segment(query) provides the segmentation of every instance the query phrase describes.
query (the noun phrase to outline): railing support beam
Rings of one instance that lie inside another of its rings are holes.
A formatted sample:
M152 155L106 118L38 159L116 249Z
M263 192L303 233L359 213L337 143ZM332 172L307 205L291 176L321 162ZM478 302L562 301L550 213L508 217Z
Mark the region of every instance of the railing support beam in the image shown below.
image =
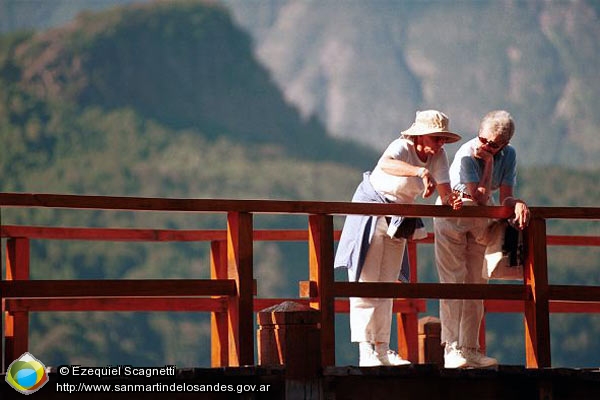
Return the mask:
M333 265L334 261L333 244L333 219L331 215L318 214L309 216L309 279L316 283L317 298L311 298L310 306L320 311L321 349L322 347L321 362L322 367L335 365L335 299L333 286L334 280Z
M549 291L547 265L546 232L546 224L543 218L533 218L525 232L527 243L527 259L524 271L525 275L524 284L530 287L532 295L531 299L525 301L524 320L525 327L526 367L531 368L538 368L551 367L551 355L549 313Z
M211 366L216 367L227 366L229 361L228 324L228 316L227 312L213 312L211 314ZM211 279L227 279L227 242L223 240L211 241L210 259Z
M2 372L16 359L22 354L28 350L29 322L29 312L25 311L11 313L7 311L5 313L5 325L3 328L5 343L5 352L3 360ZM7 240L6 263L6 281L21 280L29 280L30 268L30 242L28 238L22 238L10 238ZM4 304L2 304L2 310L4 310Z
M229 350L229 366L254 365L254 359L253 289L253 221L252 214L244 212L229 212L227 222L227 269L228 278L236 280L237 288L237 296L230 297L228 310Z

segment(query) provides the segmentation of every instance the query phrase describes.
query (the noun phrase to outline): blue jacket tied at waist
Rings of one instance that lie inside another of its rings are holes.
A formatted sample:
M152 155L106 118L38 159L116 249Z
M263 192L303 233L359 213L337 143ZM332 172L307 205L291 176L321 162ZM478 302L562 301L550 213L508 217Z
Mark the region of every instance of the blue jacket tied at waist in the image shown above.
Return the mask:
M362 215L348 215L344 224L336 253L334 263L334 268L347 268L349 271L349 281L358 281L373 234L378 216ZM385 197L374 189L370 181L370 172L368 171L363 174L363 179L357 188L351 202L362 202L391 203ZM408 254L405 248L403 259L398 261L402 264L399 279L406 282L409 280L409 269ZM407 218L395 216L388 219L390 225L394 226L398 229L402 230L401 224ZM408 232L402 232L401 236L407 238L411 236L414 230L413 228ZM422 228L424 225L421 219L417 217L416 228Z

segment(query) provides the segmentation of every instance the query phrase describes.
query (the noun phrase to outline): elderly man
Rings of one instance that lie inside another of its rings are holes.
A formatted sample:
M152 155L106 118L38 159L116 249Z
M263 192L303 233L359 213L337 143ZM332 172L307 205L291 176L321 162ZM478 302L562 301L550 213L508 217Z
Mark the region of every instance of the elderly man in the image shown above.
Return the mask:
M474 205L493 205L492 194L498 191L500 204L514 208L514 226L522 230L528 223L529 211L524 201L513 198L513 189L516 183L516 151L509 143L514 133L515 128L513 120L508 112L500 110L490 112L482 119L477 137L462 145L456 154L450 169L450 184L453 190L461 194L466 205L470 203ZM434 218L435 246L435 257L440 283L485 283L488 281L482 276L485 248L483 242L489 222L483 218ZM440 314L442 329L441 340L445 347L444 359L446 368L463 368L468 367L479 368L497 365L497 360L481 353L478 344L478 336L483 314L483 301L475 299L455 300L441 299L440 304Z

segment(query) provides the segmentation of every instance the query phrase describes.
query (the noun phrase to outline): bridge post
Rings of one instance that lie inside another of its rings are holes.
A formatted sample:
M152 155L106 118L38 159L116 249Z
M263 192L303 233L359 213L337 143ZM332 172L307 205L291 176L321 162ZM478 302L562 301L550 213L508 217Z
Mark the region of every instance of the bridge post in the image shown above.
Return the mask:
M311 298L310 307L320 311L321 353L321 366L335 366L335 294L333 288L334 281L333 222L333 216L323 214L309 215L309 279L316 283L316 298Z
M16 359L22 354L28 350L29 318L29 311L10 312L6 311L5 316L4 336L5 344L5 349L3 371ZM19 280L28 280L30 267L30 242L28 238L10 238L7 240L6 263L6 281Z
M211 314L211 367L218 367L227 366L229 362L228 323L228 316L227 312L219 312L213 311ZM227 242L222 240L211 241L210 260L211 279L227 279Z
M409 360L414 363L418 362L419 356L419 348L418 329L419 325L418 314L416 311L407 313L396 313L397 334L398 346L398 352L402 358ZM417 272L417 243L413 241L408 241L406 248L409 256L410 278L411 283L418 282Z
M227 222L227 277L236 281L237 287L237 296L230 297L228 309L229 351L229 366L254 365L254 344L253 275L253 221L252 214L245 212L229 212Z
M544 219L533 217L525 233L527 248L527 258L524 270L524 284L531 290L531 298L525 302L524 322L525 326L526 367L531 368L538 368L551 367L551 357L549 311L549 290L547 264L547 256L546 223Z

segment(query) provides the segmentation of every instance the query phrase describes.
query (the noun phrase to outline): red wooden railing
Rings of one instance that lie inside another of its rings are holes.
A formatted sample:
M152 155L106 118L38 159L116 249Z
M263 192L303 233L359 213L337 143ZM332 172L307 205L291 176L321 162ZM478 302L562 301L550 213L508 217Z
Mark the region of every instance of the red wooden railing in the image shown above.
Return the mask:
M398 314L399 348L401 353L413 361L417 360L417 315L426 309L424 299L449 298L453 299L474 298L485 299L487 312L519 312L524 313L526 365L531 368L551 366L549 312L600 312L600 286L552 285L548 283L546 244L600 246L600 237L562 236L546 237L546 218L600 220L600 208L531 207L532 221L525 234L529 250L523 283L495 285L418 283L416 279L416 242L409 243L413 281L409 284L387 283L355 283L334 281L333 264L335 233L332 216L354 214L436 217L479 217L506 218L511 211L502 207L467 207L457 212L440 206L330 202L312 202L264 200L178 199L0 193L0 207L89 209L147 211L171 211L195 213L227 213L227 230L172 230L77 228L2 226L2 237L7 238L6 278L0 282L0 295L5 313L5 367L28 348L28 311L147 311L170 310L211 312L211 365L216 366L254 365L253 312L285 300L256 298L253 274L253 242L257 240L309 241L309 281L300 283L301 297L321 314L322 366L335 365L335 334L334 317L336 312L348 312L348 301L339 299L354 296L396 298L394 309ZM125 280L29 280L29 239L137 241L211 241L211 279ZM253 214L303 214L308 216L308 230L253 230ZM430 236L422 243L431 243L434 237Z

